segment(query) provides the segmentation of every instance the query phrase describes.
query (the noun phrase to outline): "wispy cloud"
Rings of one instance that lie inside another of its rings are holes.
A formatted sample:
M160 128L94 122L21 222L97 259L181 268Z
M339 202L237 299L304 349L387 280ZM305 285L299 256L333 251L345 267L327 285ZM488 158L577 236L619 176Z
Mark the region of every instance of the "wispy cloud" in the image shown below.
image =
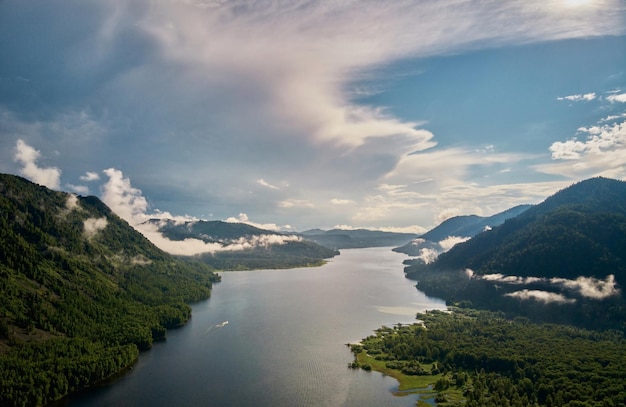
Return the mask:
M96 172L86 172L84 175L80 176L80 180L85 182L96 181L100 179L100 177L98 173Z
M330 202L334 205L348 205L356 203L352 200L348 199L344 199L333 198Z
M291 225L278 225L274 223L261 223L252 221L246 213L241 213L236 217L230 217L224 220L225 222L236 223L244 223L261 229L273 231L289 231L293 229Z
M261 178L256 181L258 184L264 187L275 190L281 189L279 187L271 184Z
M545 303L558 303L563 304L572 303L576 301L575 299L567 298L561 294L539 290L531 290L525 289L523 290L505 294L505 296L516 298L523 300L534 300Z
M557 100L562 101L570 101L574 102L585 101L591 101L596 99L597 97L596 93L585 93L587 94L582 94L570 95L562 97L557 97Z
M101 217L103 218L89 218L83 221L84 227L84 233L87 238L92 238L100 231L105 229L108 223L107 218Z
M574 280L563 278L548 278L528 276L524 277L494 273L496 274L474 275L474 278L498 283L514 285L527 285L540 283L546 285L568 290L577 295L588 298L599 300L620 294L620 290L617 286L614 275L608 275L604 280L593 277L580 276Z

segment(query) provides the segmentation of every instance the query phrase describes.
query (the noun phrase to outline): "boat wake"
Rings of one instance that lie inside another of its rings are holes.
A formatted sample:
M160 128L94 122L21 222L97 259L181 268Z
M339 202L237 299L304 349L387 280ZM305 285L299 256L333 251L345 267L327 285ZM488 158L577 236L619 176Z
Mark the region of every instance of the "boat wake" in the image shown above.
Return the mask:
M227 320L218 324L210 326L205 332L206 335L208 335L224 327L229 324L229 321Z

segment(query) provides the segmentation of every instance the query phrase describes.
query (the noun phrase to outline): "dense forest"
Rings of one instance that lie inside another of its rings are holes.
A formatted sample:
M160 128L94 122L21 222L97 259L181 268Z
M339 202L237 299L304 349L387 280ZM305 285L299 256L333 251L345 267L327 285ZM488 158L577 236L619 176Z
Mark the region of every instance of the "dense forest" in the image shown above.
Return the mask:
M219 280L213 269L201 262L174 258L158 249L95 197L81 197L44 188L19 177L0 174L0 342L0 406L25 406L44 405L69 393L94 384L129 366L137 357L139 351L150 347L155 340L163 339L168 328L180 326L189 319L191 310L187 303L208 298L213 283Z
M355 366L384 371L404 380L413 376L419 376L432 385L431 389L412 389L428 397L433 397L440 406L547 406L626 406L626 342L622 333L615 331L599 332L552 324L535 324L524 318L506 320L500 314L483 311L457 309L452 312L433 311L417 315L421 322L408 326L383 327L357 345L351 345L355 356Z
M624 292L626 285L626 182L600 178L595 178L574 185L558 193L499 226L479 234L466 242L458 244L429 264L414 259L405 270L408 277L418 281L418 288L427 294L445 299L451 304L462 306L504 311L510 316L519 315L546 322L568 323L592 329L618 329L626 332L626 303Z

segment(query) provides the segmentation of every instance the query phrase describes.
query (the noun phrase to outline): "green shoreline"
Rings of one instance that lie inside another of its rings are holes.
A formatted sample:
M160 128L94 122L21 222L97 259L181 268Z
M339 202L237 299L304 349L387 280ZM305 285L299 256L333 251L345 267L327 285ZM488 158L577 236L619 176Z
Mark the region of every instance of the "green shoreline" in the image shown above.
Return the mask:
M398 383L398 388L392 394L399 397L414 394L421 395L416 405L420 407L432 406L424 399L434 399L435 405L440 406L455 405L465 400L460 388L449 387L444 390L435 389L438 381L451 381L451 375L447 372L433 372L433 364L420 363L419 367L425 374L405 374L401 370L387 367L388 360L384 360L385 357L369 354L366 349L372 342L382 341L385 335L389 332L389 328L383 327L375 331L376 335L369 336L359 343L353 344L347 344L350 348L354 355L354 361L348 364L350 368L376 372L394 378ZM404 327L411 329L419 324Z

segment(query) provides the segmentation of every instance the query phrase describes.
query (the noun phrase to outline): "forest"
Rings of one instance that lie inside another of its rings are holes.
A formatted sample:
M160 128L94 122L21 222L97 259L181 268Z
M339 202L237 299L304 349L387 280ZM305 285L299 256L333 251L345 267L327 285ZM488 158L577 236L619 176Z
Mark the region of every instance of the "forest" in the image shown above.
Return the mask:
M95 197L81 197L44 188L18 177L0 174L0 325L0 406L25 406L44 405L77 390L91 386L131 365L141 351L150 348L154 341L164 339L168 329L183 325L192 315L188 303L209 297L212 285L220 279L209 266L197 260L175 258L159 250Z
M418 320L415 324L381 328L357 345L352 345L356 365L368 369L376 369L377 363L384 363L384 368L395 370L406 377L414 375L424 376L433 390L421 389L422 393L433 396L440 406L595 406L621 406L626 404L626 342L622 333L617 331L591 331L564 325L531 323L527 318L505 319L502 313L455 308L452 312L431 311L417 315Z
M624 292L626 285L626 182L601 178L593 178L574 185L561 191L499 226L479 234L466 242L458 244L429 264L416 260L409 261L405 270L406 276L417 281L417 287L428 295L445 299L450 304L505 312L510 316L523 316L539 321L571 324L590 329L616 329L626 332L626 303ZM518 296L525 290L543 296L527 299ZM598 288L603 281L607 287ZM592 281L596 288L589 286Z

